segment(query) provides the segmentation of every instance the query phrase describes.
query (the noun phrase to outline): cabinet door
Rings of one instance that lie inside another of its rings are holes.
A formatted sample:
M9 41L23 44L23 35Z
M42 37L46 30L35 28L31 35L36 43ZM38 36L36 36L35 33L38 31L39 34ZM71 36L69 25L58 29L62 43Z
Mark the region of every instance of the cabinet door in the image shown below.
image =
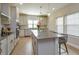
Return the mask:
M14 47L14 35L12 33L9 37L8 35L8 53L9 55L12 51Z
M38 45L37 43L38 47L37 46L38 49L38 55L50 55L50 51L49 53L50 49L50 44L48 39L44 39L42 40L38 40Z
M2 3L1 6L1 12L8 16L9 16L9 4L7 3Z
M20 36L23 37L24 35L24 30L20 30Z
M7 38L8 42L8 53L9 55L11 51L10 47L11 49L10 44L11 39L10 41L9 35Z
M1 51L2 49L1 55L6 55L7 53L7 43L6 39L3 39L1 42Z
M14 34L12 34L11 37L11 52L13 50L14 46Z

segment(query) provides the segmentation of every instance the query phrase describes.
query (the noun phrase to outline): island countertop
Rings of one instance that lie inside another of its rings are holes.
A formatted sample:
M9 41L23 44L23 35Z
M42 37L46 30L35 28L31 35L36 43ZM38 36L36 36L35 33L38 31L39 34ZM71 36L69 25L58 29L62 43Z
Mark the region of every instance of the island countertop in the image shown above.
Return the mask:
M38 40L41 39L48 39L52 38L61 37L62 35L55 33L51 32L53 31L45 30L30 30L32 31L32 35L33 33L34 35Z

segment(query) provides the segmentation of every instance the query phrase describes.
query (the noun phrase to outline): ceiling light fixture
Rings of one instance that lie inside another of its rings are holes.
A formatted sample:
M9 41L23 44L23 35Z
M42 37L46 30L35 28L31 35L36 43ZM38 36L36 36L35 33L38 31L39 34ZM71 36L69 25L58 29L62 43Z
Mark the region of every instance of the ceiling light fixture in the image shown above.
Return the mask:
M52 8L52 10L55 10L55 8Z
M50 4L48 2L48 8L47 15L50 16Z
M20 5L23 5L23 3L20 3Z
M48 16L50 16L50 13L48 13Z
M42 9L41 11L42 7L41 5L40 8L40 16L42 13Z

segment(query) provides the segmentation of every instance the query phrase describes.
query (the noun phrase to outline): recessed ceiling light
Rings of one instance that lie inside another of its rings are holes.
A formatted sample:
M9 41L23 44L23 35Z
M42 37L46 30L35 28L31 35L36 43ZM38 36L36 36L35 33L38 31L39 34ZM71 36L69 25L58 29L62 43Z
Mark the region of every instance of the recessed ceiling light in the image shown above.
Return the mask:
M48 13L48 16L50 16L50 13Z
M23 3L20 3L20 5L23 5Z
M16 20L16 22L19 22L19 20Z
M52 10L55 10L55 8L52 8Z

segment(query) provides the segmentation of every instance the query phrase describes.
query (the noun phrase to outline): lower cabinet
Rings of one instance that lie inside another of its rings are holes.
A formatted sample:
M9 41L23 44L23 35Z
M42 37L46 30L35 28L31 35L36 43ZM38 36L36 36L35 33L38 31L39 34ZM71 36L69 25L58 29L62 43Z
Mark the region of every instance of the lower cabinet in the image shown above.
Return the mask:
M1 41L0 44L1 51L1 55L7 55L7 42L6 41L8 40L5 39Z
M24 37L25 32L23 31L25 30L20 30L20 35L18 36L23 37Z
M12 33L9 37L8 35L8 53L9 55L12 51L14 47L14 35Z
M9 55L12 51L16 44L19 39L16 39L14 34L12 34L8 36L7 35L6 39L1 40L0 43L1 55Z
M12 53L11 52L12 46L11 47L12 41L10 36L12 35L8 36L7 38L8 42L8 54Z

